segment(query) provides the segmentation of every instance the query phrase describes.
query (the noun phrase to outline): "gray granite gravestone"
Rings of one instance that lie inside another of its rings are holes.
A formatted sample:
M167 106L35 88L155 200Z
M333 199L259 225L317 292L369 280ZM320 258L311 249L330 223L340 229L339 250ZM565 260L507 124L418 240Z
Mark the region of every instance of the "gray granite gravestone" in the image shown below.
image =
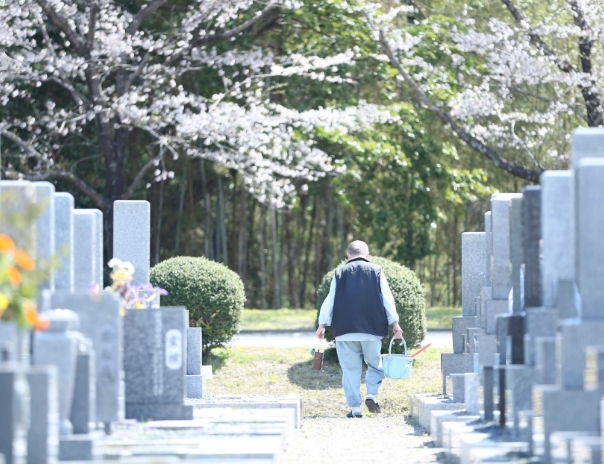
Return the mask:
M524 306L524 286L522 280L522 266L524 262L524 248L523 215L523 195L511 197L510 204L510 252L511 274L511 281L513 290L512 297L512 312L517 313L521 312Z
M76 209L74 212L74 291L79 292L90 292L91 285L96 282L96 274L97 270L96 257L96 238L97 234L95 213L91 210L82 210Z
M486 285L487 287L491 287L492 283L492 253L493 249L492 240L492 214L489 210L485 215L485 253L486 259L485 263Z
M92 341L82 336L78 343L78 349L76 361L76 367L73 398L70 417L74 434L88 434L90 431L90 424L96 421L95 407L96 401L95 360L95 355Z
M120 390L120 379L123 371L121 345L123 326L123 320L120 314L120 302L116 296L108 293L93 295L85 293L68 294L62 293L54 293L51 298L51 307L71 309L80 316L80 332L86 337L92 340L96 356L95 370L96 384L96 420L108 424L120 420L120 406L119 402Z
M489 421L493 421L494 417L494 369L492 365L488 365L483 367L483 398L484 420L488 422Z
M33 350L33 357L34 365L43 366L47 365L56 366L58 371L59 411L60 416L59 425L60 435L68 435L73 433L73 428L69 419L71 411L75 381L77 346L80 335L76 330L80 321L77 315L71 310L58 310L44 311L43 315L51 322L46 332L36 332L34 337Z
M150 204L146 201L115 201L113 207L114 220L113 241L113 257L133 264L135 271L132 283L137 284L144 284L149 282L150 253Z
M199 327L189 327L187 330L187 346L186 350L187 354L187 374L185 377L185 389L187 398L203 398L203 379L201 370L202 360L202 329Z
M0 363L0 453L4 455L7 464L25 464L27 457L27 432L29 425L29 417L30 397L29 388L22 368L14 363Z
M603 149L604 145L604 128L600 127L591 127L587 128L577 128L572 132L571 151L571 159L573 171L575 170L583 158L595 158L604 157L604 153Z
M493 255L493 298L500 300L507 300L512 285L510 267L511 262L510 251L510 205L511 199L519 195L500 193L496 194L491 197Z
M74 210L74 199L72 195L68 193L59 192L54 194L55 208L55 242L56 256L59 261L59 267L56 272L55 290L60 291L73 292L74 288L74 220L73 216Z
M146 310L128 310L124 319L124 359L126 406L126 418L144 420L192 419L192 406L184 406L186 364L184 359L185 341L184 308L165 308Z
M604 158L581 158L575 170L576 214L576 272L577 286L582 300L581 317L585 320L604 320L604 310L601 305L604 300L604 285L602 285L602 279L604 275L604 243L602 239L602 232L604 228L604 215L600 206L602 189L604 182ZM604 156L604 145L600 149Z
M36 190L36 202L44 207L42 212L36 219L36 251L37 249L36 259L39 268L41 263L49 262L51 258L55 255L55 206L54 199L55 189L54 185L48 182L34 182L34 186ZM48 289L54 292L55 286L55 272L51 269L48 281L41 283L40 289Z
M479 414L481 409L480 404L480 376L475 373L465 373L464 386L465 390L464 394L464 398L466 406L466 411L470 414Z
M575 275L575 209L573 179L573 171L546 171L541 176L540 180L542 188L541 235L543 240L542 283L542 302L545 307L554 307L556 302L556 288L559 280L575 281Z
M103 215L101 211L97 209L82 209L81 211L90 212L94 217L94 229L95 227L94 236L94 279L93 281L101 291L103 288L103 277L105 265L103 257L103 236L104 238L103 229Z
M540 307L542 300L540 244L541 244L541 187L537 186L529 186L524 189L523 196L523 211L524 263L525 267L524 292L525 307Z
M27 464L52 463L58 461L59 437L58 425L59 419L57 379L57 370L55 366L35 366L27 370L27 376L30 393L30 424L27 437Z
M486 249L486 234L482 232L475 233L462 233L462 306L463 316L476 316L475 302L475 298L480 295L481 288L487 286L486 265L487 260Z

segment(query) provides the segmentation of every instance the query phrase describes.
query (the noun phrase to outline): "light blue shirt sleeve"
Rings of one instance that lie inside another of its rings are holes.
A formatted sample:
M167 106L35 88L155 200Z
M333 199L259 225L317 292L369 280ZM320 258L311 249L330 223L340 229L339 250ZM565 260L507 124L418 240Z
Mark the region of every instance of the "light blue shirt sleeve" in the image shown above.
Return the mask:
M331 325L333 314L333 309L335 297L336 289L336 280L335 275L332 279L330 288L329 292L322 305L319 315L318 323L320 324Z
M383 300L384 307L386 311L388 322L389 325L396 321L397 323L399 319L396 309L394 298L390 289L386 278L384 272L381 272L380 277L380 284Z

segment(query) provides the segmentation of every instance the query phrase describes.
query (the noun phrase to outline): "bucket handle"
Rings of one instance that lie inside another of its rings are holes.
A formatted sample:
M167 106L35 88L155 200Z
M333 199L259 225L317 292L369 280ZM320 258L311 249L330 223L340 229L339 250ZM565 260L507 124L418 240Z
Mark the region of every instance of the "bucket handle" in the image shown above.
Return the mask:
M394 336L393 336L389 345L389 350L388 354L390 357L392 353L391 352L393 343L395 339ZM406 342L404 338L401 338L401 341L404 347L405 357L407 354L407 347Z

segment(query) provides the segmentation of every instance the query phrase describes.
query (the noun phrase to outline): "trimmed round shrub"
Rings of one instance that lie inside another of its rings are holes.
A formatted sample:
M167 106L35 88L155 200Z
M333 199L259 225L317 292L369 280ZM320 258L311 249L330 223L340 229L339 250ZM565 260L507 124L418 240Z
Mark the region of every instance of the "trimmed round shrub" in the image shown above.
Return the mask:
M175 257L157 264L150 270L150 280L153 285L163 288L168 291L168 295L161 297L161 304L165 306L184 306L189 310L190 326L202 327L202 339L204 356L208 355L213 348L224 347L238 331L241 315L245 300L244 286L238 274L232 271L222 264L207 259L203 257Z
M399 324L403 330L403 336L409 348L418 347L425 337L427 329L425 311L425 296L423 286L414 272L406 267L388 259L379 257L371 257L369 261L382 267L393 295L399 317ZM325 275L317 292L317 317L316 326L318 326L318 317L322 303L328 295L330 286L334 275L335 269ZM382 340L382 353L387 352L389 343L393 335L392 326L389 326L389 335ZM400 341L394 341L392 353L403 353L404 349ZM330 342L334 340L332 327L327 325L325 339ZM343 261L338 267L342 266L347 262Z

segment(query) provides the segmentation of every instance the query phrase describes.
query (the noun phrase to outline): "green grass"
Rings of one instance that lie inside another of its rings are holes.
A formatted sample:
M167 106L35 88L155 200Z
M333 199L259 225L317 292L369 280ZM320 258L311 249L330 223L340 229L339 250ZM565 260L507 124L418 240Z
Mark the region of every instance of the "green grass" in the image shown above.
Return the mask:
M314 329L316 314L316 310L284 309L272 310L244 309L242 316L242 330L310 330Z
M431 308L427 308L426 314L427 318L427 323L428 329L443 328L452 329L452 317L461 316L462 312L462 307L433 307Z
M312 370L312 357L306 348L231 347L213 351L214 378L208 382L208 395L243 394L288 394L301 393L304 397L303 417L321 418L326 417L341 417L348 412L341 385L341 370L336 362L325 361L322 372ZM410 393L438 393L442 386L440 363L441 354L444 350L429 348L415 363L411 376L408 380L399 380L385 379L380 389L380 403L383 409L383 416L399 416L408 413L408 397ZM364 380L360 391L365 394ZM370 415L365 409L362 413Z
M285 309L273 310L244 309L242 316L242 330L313 330L315 326L316 310ZM452 317L461 315L462 311L460 307L433 307L426 310L428 329L441 328L446 328L451 329L452 325Z

